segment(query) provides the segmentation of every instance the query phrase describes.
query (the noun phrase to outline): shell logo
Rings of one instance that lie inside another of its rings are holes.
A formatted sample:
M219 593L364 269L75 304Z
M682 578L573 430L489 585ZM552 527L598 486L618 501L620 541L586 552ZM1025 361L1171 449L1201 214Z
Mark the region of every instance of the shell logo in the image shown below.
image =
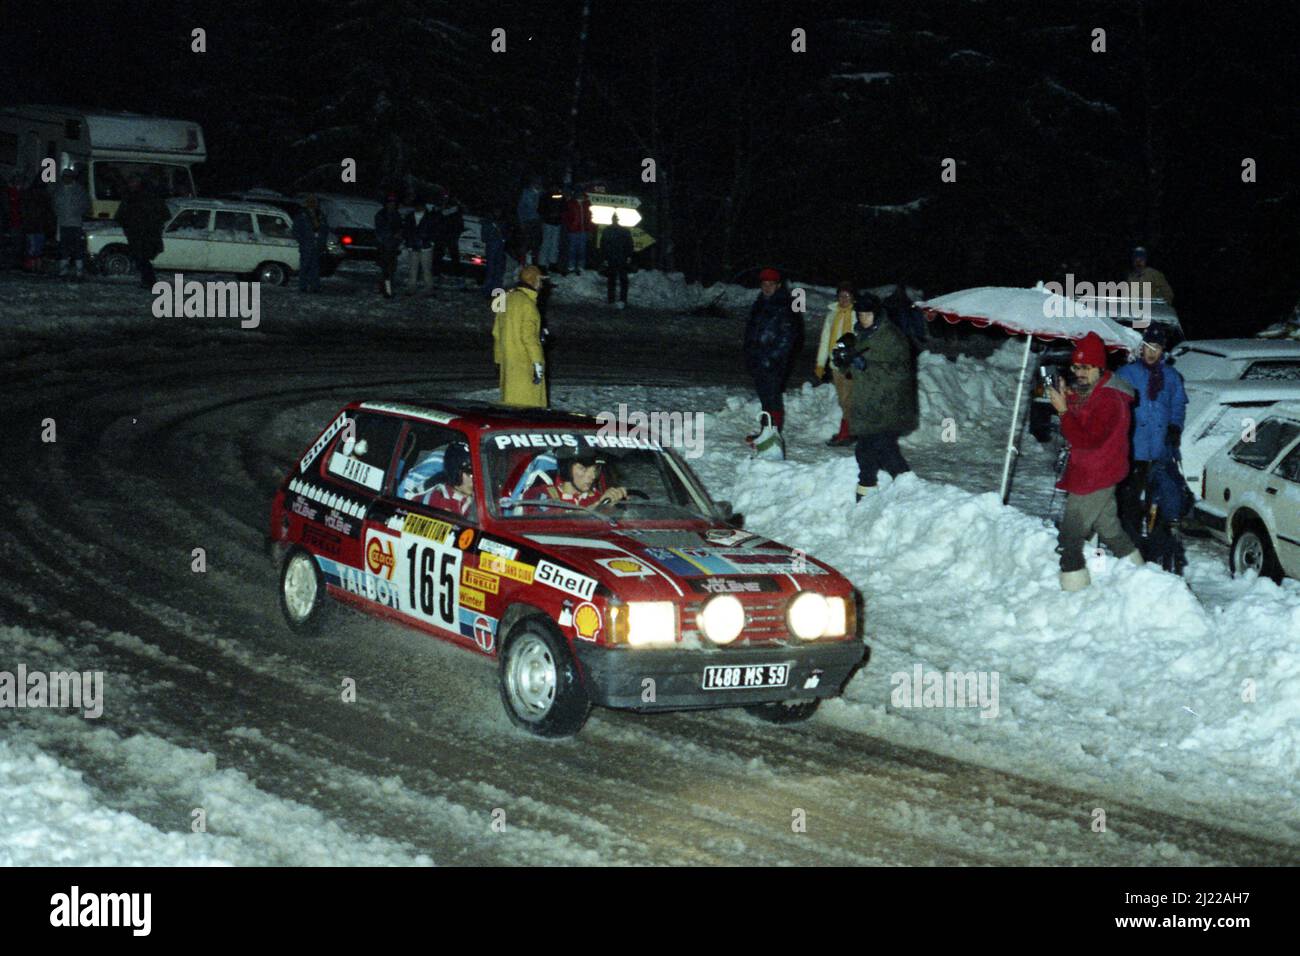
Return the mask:
M586 640L594 640L601 629L602 621L600 612L592 603L583 603L576 608L573 614L573 625L576 632L579 637Z
M388 580L392 580L395 563L393 546L391 542L386 542L377 537L372 537L368 544L366 551L366 559L367 565L371 572L382 576Z

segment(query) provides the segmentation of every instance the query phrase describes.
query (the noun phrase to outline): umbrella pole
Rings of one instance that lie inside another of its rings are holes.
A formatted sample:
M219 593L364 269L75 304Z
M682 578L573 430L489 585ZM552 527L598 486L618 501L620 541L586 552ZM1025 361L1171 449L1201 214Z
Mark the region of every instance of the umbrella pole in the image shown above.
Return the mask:
M1015 446L1016 435L1018 430L1020 407L1023 395L1025 375L1029 360L1032 340L1032 335L1027 335L1020 370L1010 429L1005 454L1003 471L1000 488L1000 500L1005 505L1009 495L1009 489L1012 459L1018 452Z

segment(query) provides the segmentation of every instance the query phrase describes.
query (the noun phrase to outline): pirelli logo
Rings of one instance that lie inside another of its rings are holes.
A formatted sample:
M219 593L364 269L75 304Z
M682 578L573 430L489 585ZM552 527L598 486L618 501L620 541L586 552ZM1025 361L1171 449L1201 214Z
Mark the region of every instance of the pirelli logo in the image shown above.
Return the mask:
M467 587L460 588L460 604L466 608L477 611L485 611L486 597L484 593Z
M463 585L494 594L499 592L500 579L497 575L485 572L468 567L463 567L461 577Z
M527 584L533 584L534 566L488 554L479 553L479 568L484 571L499 575Z
M404 532L428 538L441 543L445 543L450 539L454 532L453 526L446 522L413 514L409 514L404 518L403 527Z

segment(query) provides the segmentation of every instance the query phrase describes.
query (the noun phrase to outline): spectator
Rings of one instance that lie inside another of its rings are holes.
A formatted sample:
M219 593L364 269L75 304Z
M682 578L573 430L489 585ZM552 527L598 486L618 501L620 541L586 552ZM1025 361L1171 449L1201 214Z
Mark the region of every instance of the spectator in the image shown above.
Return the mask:
M801 327L798 317L793 312L790 293L782 286L779 271L766 267L759 273L760 293L753 305L746 326L744 342L744 360L753 380L762 411L768 413L775 428L780 432L784 423L783 392L793 358L797 354ZM746 442L752 445L758 436L757 432L746 437Z
M79 172L74 168L70 168L64 174L62 181L55 191L53 201L55 216L59 232L61 262L58 275L66 276L75 268L73 274L78 281L84 279L85 244L83 226L84 221L91 211L91 204L87 191L79 181Z
M1146 284L1139 290L1144 299L1148 294L1152 300L1161 300L1172 306L1174 298L1173 291L1163 273L1147 265L1147 250L1143 247L1139 246L1133 249L1131 256L1132 267L1127 276L1127 281Z
M520 264L537 263L542 240L542 223L540 207L541 187L540 179L533 177L522 191L517 205L516 216L519 229L520 251Z
M435 216L426 203L417 199L410 210L402 218L403 243L408 253L408 271L406 295L415 295L422 284L426 294L432 293L433 287L433 234L436 227Z
M49 191L38 175L23 192L21 212L25 242L23 270L38 273L42 271L44 249L48 237L56 234L57 225Z
M139 178L133 177L128 183L127 193L120 204L115 219L121 226L127 242L129 256L139 276L141 288L152 290L156 280L152 261L163 252L163 229L171 217L171 212L164 199L151 189L147 188Z
M833 447L845 446L854 443L849 426L852 379L848 371L835 368L830 360L832 347L847 333L854 330L854 284L847 280L840 283L837 289L837 300L830 304L824 321L815 362L815 376L819 383L830 380L834 387L841 412L841 421L837 433L827 441L827 445Z
M302 206L294 217L294 234L299 246L300 259L299 272L299 287L301 292L312 293L321 291L320 272L321 259L330 234L328 220L316 195L310 193L305 198Z
M402 242L402 219L398 207L398 196L394 193L388 193L385 198L383 207L376 213L374 220L377 246L381 271L381 292L387 298L393 298L393 283L397 259Z
M485 248L485 267L482 291L490 297L494 290L503 286L506 261L506 239L502 211L497 207L481 220L480 229L480 236Z
M893 477L911 470L898 445L900 437L916 427L918 417L914 357L906 335L887 317L880 299L870 292L859 295L853 306L856 320L853 330L836 343L834 362L852 375L849 409L850 432L856 439L855 454L859 469L855 500L859 501L877 485L879 470L884 469Z
M1091 582L1083 552L1084 542L1095 532L1117 558L1127 558L1139 566L1145 562L1120 524L1115 487L1129 473L1129 445L1130 406L1134 398L1133 387L1107 370L1105 346L1097 333L1090 333L1077 344L1070 359L1074 385L1067 390L1059 379L1048 391L1049 400L1060 417L1060 431L1070 447L1067 465L1057 487L1067 492L1065 512L1059 529L1060 587L1067 592L1087 588Z
M508 405L544 408L546 404L545 362L541 339L541 317L536 303L541 281L541 271L536 265L527 265L520 271L520 284L507 294L505 311L497 314L493 328L494 360L498 366L502 403Z
M434 220L433 237L433 265L435 277L441 275L443 256L447 256L451 262L448 271L453 278L453 285L458 284L462 285L459 244L461 235L464 231L464 214L459 202L444 192L440 199Z
M629 270L634 249L631 231L620 224L618 216L616 212L612 217L612 224L603 230L600 238L601 250L607 266L607 295L609 304L615 304L615 286L617 281L619 298L616 307L621 310L626 307L628 296Z
M540 264L547 269L554 269L558 267L560 259L561 222L564 210L564 197L553 190L547 190L540 198L539 207L542 223L542 240L539 255Z
M567 257L567 270L580 275L587 264L587 241L588 233L593 226L590 217L590 206L584 194L575 191L571 193L565 204L562 220L562 226L566 237Z

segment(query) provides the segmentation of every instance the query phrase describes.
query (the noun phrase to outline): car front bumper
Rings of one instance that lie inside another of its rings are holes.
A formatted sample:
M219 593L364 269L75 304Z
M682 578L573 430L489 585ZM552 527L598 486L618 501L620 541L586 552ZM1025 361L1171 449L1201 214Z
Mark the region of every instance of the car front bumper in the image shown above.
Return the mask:
M696 649L610 648L576 641L572 649L580 667L586 692L594 705L644 711L661 711L731 707L770 702L808 700L838 696L848 679L869 658L869 648L858 639L803 646L787 646L717 650ZM703 689L704 668L712 666L750 666L768 664L790 664L790 675L784 688L755 688Z

